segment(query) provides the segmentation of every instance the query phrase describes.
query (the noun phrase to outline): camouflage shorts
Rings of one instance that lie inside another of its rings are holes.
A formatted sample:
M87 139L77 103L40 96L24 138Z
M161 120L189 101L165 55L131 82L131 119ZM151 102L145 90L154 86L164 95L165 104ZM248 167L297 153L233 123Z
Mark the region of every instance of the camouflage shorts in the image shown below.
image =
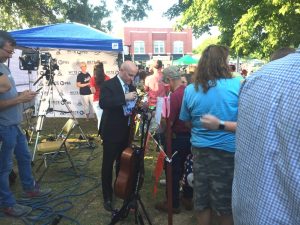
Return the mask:
M229 152L224 151L210 148L200 148L192 147L193 159L194 187L194 207L196 211L201 211L207 208L211 208L219 216L232 214L231 202L232 190L232 186L234 167L234 154Z

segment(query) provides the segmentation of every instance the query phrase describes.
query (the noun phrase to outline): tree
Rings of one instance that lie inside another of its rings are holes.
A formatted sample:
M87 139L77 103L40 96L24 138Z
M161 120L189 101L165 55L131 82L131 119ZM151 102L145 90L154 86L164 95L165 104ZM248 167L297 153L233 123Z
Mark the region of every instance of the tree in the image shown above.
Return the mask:
M123 17L121 17L124 22L127 22L132 20L135 21L141 20L146 17L147 17L147 11L152 10L152 8L149 4L149 0L115 0L117 11L120 7L121 8L122 16Z
M211 37L209 37L204 40L194 51L193 49L193 53L197 54L201 54L205 48L212 44L218 44L219 42L219 38L215 36Z
M112 13L107 9L106 0L99 0L99 4L95 6L88 4L88 0L0 0L0 8L1 12L0 29L8 30L33 26L62 22L66 21L79 22L105 31L113 29L109 17ZM140 20L147 16L147 11L152 9L149 4L149 0L115 0L116 5L116 9L122 11L122 18L125 22L132 20Z
M39 1L35 0L0 0L0 7L1 13L0 28L6 30L19 28L23 27L36 25L47 24L53 22L59 22L60 11L59 6L61 2L60 0L50 0L52 1L44 0Z
M242 55L247 55L252 54L260 58L264 58L268 56L277 48L285 46L297 47L300 42L299 33L300 19L300 5L299 0L209 0L184 0L183 2L174 5L165 13L170 19L180 15L182 16L177 25L178 29L186 25L192 28L195 36L198 37L209 30L213 26L218 26L221 33L220 38L220 43L225 44L232 47L237 54Z
M98 6L95 6L88 4L88 0L81 0L80 4L79 5L77 0L70 0L65 3L64 2L65 8L65 12L64 14L67 19L73 22L76 22L92 26L93 27L103 31L111 30L112 26L111 21L107 19L110 15L112 11L107 10L106 2L102 0L100 1Z
M261 4L250 8L241 18L235 26L235 30L232 43L232 47L234 48L243 55L248 55L252 53L259 58L269 58L270 54L280 47L288 47L286 46L297 47L300 43L300 4L299 2L295 4L294 1L280 0L268 1L266 0Z

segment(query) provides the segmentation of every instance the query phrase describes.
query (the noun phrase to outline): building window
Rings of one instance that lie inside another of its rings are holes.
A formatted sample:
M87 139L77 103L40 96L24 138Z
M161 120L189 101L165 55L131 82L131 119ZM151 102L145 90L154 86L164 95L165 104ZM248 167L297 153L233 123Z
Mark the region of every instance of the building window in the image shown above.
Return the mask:
M165 45L164 41L154 41L154 54L164 54L165 52Z
M173 44L173 53L176 54L183 54L183 41L174 41Z
M144 41L134 41L134 54L145 54L145 45Z

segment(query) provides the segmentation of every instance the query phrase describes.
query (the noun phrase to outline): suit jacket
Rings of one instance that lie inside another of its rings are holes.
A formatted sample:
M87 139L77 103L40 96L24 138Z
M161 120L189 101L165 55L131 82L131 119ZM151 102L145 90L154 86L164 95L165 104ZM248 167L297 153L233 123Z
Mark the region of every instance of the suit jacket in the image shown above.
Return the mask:
M128 141L129 136L130 126L128 125L129 117L124 115L123 106L126 104L124 92L119 79L116 75L115 77L111 79L104 82L101 87L101 94L99 102L100 106L103 110L100 127L99 131L100 131L101 136L104 141L113 142L119 142ZM129 91L131 92L136 90L133 85L129 85Z

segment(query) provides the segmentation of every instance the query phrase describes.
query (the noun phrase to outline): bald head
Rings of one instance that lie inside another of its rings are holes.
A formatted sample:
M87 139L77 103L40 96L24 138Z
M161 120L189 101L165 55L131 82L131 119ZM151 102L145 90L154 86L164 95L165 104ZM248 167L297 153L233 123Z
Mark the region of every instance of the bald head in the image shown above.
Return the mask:
M120 70L120 76L123 81L128 84L131 84L133 82L134 78L138 71L138 69L136 65L132 62L130 61L126 61L121 65Z

